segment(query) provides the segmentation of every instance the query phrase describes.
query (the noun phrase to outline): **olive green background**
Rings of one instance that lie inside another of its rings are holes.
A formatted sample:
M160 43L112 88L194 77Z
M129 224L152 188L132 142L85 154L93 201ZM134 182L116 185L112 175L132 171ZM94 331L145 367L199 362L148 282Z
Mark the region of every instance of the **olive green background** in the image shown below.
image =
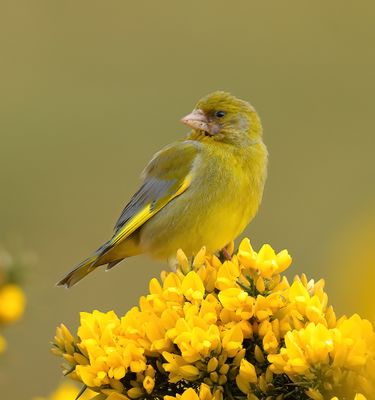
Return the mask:
M136 303L138 296L146 292L148 279L159 274L163 266L142 256L128 260L108 274L98 270L70 291L53 286L62 275L110 236L115 221L123 206L137 188L139 173L155 151L188 132L178 120L190 111L201 96L216 89L223 89L252 102L261 115L270 154L269 176L260 213L246 231L256 248L268 241L278 250L287 247L295 259L289 275L305 272L313 278L325 277L330 297L338 313L360 311L370 319L375 315L373 288L374 274L374 218L375 183L374 139L375 3L371 1L188 1L106 1L0 0L0 243L13 252L34 251L39 259L24 278L28 304L23 320L4 331L10 346L0 361L1 398L24 400L50 392L60 381L59 359L49 354L49 344L57 324L63 321L75 330L79 311L115 309L120 314Z

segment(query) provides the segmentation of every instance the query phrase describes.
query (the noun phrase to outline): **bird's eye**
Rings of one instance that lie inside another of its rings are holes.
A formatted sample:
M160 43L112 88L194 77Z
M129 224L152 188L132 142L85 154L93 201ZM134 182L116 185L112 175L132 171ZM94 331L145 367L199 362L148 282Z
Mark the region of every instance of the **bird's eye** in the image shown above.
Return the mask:
M224 117L226 113L224 112L226 111L219 110L221 111L216 111L215 114L216 117L220 118Z

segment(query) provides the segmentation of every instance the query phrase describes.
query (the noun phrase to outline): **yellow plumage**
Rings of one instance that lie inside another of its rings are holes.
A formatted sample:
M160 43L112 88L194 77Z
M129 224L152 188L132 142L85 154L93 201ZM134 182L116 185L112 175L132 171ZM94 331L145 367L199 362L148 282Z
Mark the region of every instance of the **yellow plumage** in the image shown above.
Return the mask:
M143 184L127 205L117 223L113 237L96 251L92 256L85 260L57 284L70 287L98 266L106 264L111 268L126 257L142 253L147 253L156 258L167 259L175 256L178 249L182 248L187 255L193 255L204 245L211 251L218 250L237 237L255 215L261 200L266 176L267 151L262 139L262 129L258 115L250 104L224 92L215 92L200 100L193 112L181 120L192 129L187 138L168 145L154 156L143 172Z

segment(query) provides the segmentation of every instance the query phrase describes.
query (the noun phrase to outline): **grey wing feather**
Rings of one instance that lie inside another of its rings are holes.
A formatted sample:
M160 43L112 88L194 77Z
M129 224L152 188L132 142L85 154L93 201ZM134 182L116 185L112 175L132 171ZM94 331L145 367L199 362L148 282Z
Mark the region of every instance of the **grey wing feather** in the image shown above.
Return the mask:
M194 159L199 149L198 145L190 141L180 141L167 146L156 154L146 167L142 174L143 184L125 207L115 226L115 233L119 231L131 218L144 208L147 204L151 204L151 208L163 199L167 199L175 193L191 170Z
M119 231L125 224L147 204L151 201L152 202L156 202L160 197L164 196L167 191L175 184L175 180L171 181L159 180L154 178L150 178L145 181L141 187L135 194L129 202L125 207L115 225L115 233Z

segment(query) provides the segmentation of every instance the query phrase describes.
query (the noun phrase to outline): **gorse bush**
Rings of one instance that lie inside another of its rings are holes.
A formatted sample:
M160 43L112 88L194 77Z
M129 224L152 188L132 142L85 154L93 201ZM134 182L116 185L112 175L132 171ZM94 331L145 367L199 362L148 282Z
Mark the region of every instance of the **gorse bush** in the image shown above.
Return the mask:
M254 251L248 239L244 239L235 255L229 248L225 257L207 254L203 247L191 263L180 249L177 255L178 264L176 272L162 272L161 281L154 279L149 282L149 294L140 298L139 304L120 318L112 311L105 313L98 311L81 313L77 335L72 335L64 325L58 326L52 352L64 358L64 373L97 393L93 398L97 400L144 399L218 400L295 399L373 399L375 376L375 335L371 323L355 315L337 319L333 307L329 306L323 280L315 282L304 275L295 277L292 283L280 274L291 265L291 258L286 249L277 254L269 245L263 245L259 252Z

